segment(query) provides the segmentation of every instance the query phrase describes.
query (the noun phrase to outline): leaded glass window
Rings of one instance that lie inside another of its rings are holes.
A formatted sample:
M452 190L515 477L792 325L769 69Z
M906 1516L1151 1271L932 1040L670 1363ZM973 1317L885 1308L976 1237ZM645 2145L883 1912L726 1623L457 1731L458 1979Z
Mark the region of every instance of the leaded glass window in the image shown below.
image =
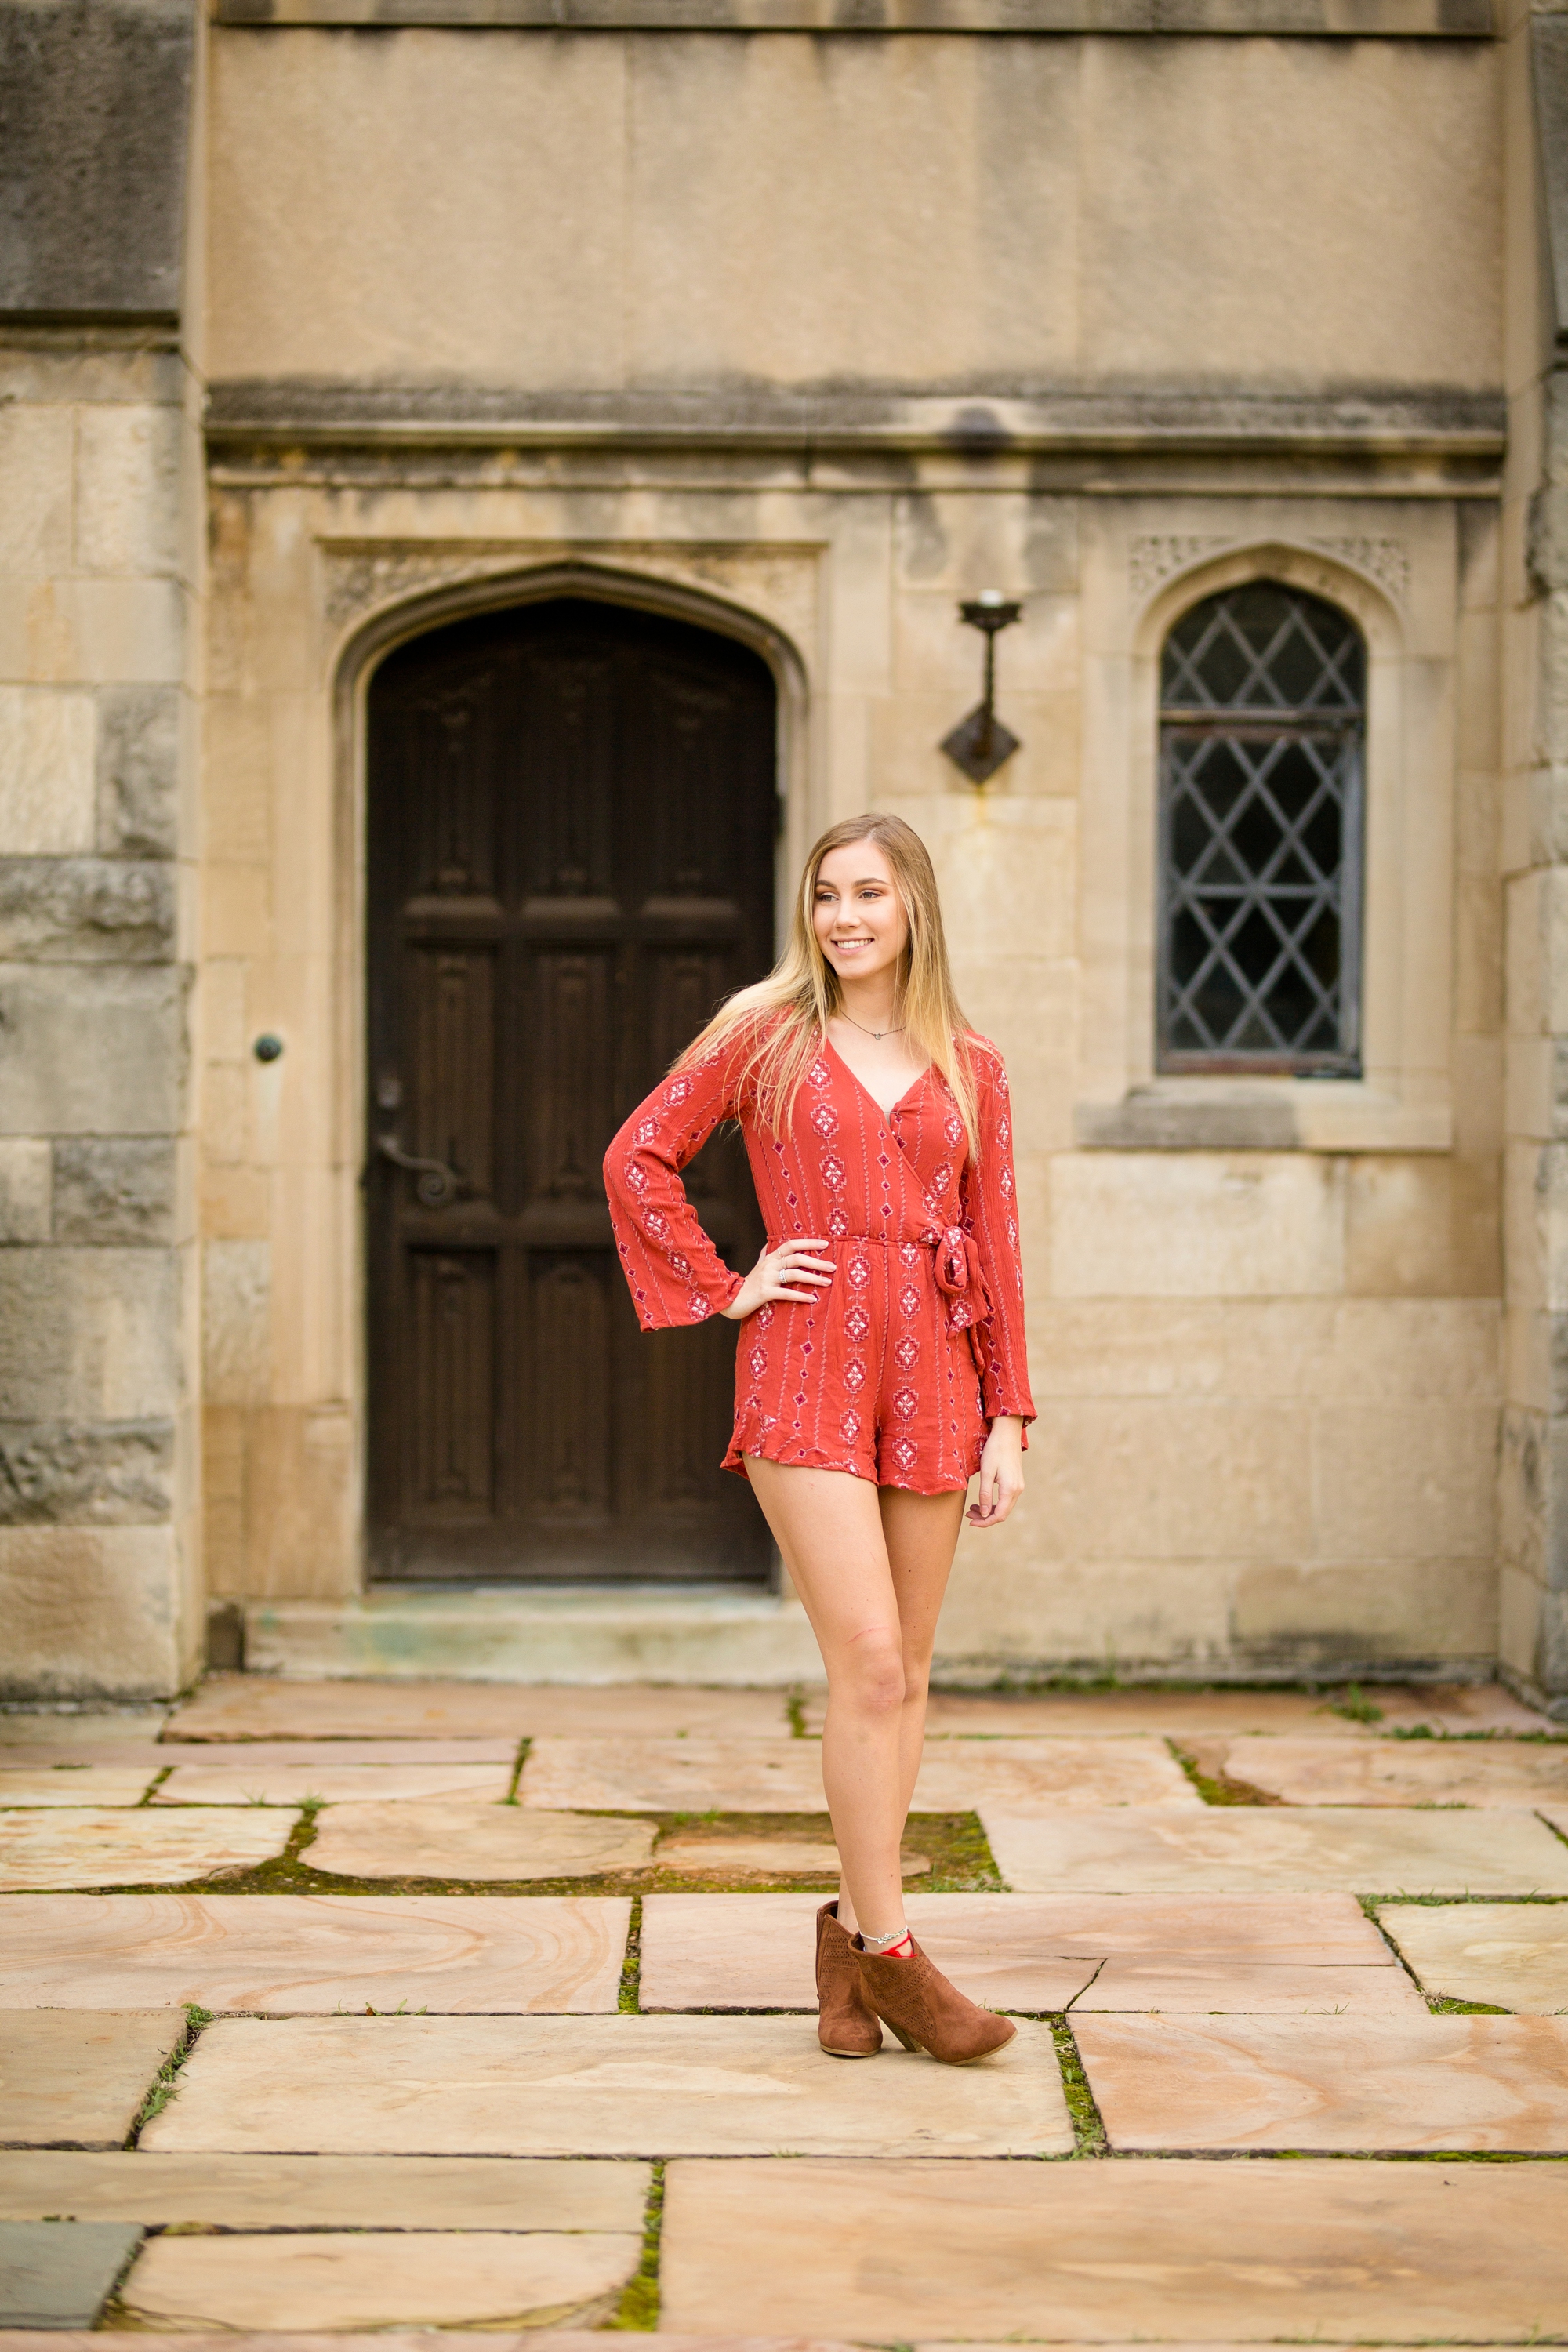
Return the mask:
M1180 619L1167 637L1161 664L1159 1065L1163 1071L1246 1071L1351 1076L1359 1074L1359 994L1365 655L1362 635L1348 616L1321 599L1273 581L1254 581L1202 600Z

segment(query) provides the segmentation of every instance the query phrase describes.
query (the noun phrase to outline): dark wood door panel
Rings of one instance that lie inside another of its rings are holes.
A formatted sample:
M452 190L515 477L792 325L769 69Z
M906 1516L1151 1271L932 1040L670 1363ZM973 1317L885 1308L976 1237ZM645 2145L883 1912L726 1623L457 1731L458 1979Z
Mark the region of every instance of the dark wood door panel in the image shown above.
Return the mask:
M771 963L775 713L766 666L731 640L619 607L562 600L458 624L397 651L373 681L370 709L370 1231L373 1553L379 1573L403 1576L745 1577L767 1572L766 1535L745 1485L718 1471L730 1424L734 1332L723 1320L649 1339L638 1334L614 1251L598 1171L607 1139L723 996ZM689 1172L689 1192L731 1264L750 1264L761 1234L742 1150L734 1135L714 1138Z

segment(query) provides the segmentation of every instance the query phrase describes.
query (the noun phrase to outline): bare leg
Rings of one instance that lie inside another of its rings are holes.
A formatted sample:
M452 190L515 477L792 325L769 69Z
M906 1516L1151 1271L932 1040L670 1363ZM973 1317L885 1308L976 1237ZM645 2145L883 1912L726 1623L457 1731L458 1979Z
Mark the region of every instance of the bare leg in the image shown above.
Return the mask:
M824 1783L843 1866L840 1918L850 1930L862 1924L879 1936L897 1929L904 1921L899 1850L920 1759L927 1680L938 1615L961 1521L963 1494L927 1497L874 1487L846 1474L782 1465L748 1456L748 1472L818 1640L827 1675L829 1698L823 1746Z

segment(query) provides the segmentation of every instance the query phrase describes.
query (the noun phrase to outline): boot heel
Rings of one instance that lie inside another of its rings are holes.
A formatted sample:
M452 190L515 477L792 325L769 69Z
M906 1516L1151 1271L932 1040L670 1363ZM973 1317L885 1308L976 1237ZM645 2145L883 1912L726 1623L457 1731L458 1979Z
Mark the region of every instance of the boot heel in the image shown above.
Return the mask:
M921 2050L941 2063L963 2065L990 2054L1014 2039L1017 2030L1012 2020L994 2014L969 2000L936 1970L916 1939L910 1957L896 1958L858 1951L857 1956L867 2002L907 2050Z
M881 2020L888 2026L906 2051L918 2052L921 2046L903 2027L894 2021L885 2017Z

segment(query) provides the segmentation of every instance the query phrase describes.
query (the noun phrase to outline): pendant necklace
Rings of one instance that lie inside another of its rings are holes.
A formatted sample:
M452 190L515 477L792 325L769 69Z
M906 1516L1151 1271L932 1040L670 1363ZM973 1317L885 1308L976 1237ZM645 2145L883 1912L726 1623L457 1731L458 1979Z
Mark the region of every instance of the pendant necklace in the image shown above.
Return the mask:
M840 1015L863 1033L871 1035L875 1041L879 1042L888 1035L903 1034L903 1025L880 1032L866 1028L865 1024L860 1024L840 1009Z

